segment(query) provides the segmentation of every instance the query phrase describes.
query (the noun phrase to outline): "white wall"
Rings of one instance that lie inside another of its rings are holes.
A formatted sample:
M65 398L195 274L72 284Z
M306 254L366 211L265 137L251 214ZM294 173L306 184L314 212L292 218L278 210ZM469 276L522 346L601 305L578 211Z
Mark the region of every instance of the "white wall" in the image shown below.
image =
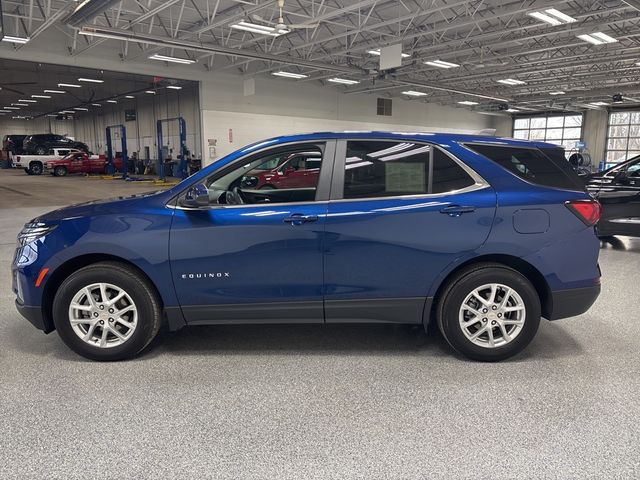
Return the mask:
M495 121L494 117L477 114L461 108L451 108L416 100L393 99L393 116L376 116L376 95L358 94L344 94L342 89L287 79L256 78L256 94L249 96L243 96L243 77L219 74L201 82L200 89L202 116L203 147L205 163L209 163L246 144L277 135L318 131L365 130L442 131L469 133L485 128L493 128ZM215 158L209 159L207 141L214 138L217 142ZM231 129L233 141L229 141Z

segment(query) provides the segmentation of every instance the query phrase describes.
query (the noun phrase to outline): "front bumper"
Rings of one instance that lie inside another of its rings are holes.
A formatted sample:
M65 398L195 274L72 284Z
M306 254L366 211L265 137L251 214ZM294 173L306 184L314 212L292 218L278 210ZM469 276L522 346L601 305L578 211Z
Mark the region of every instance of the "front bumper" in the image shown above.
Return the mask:
M600 293L601 289L600 284L588 287L580 288L556 291L551 292L551 314L548 320L556 320L579 315L586 312L593 304L596 300Z
M17 311L32 324L37 328L45 333L49 333L55 329L45 320L42 311L41 307L35 306L28 306L23 304L16 299L15 303Z

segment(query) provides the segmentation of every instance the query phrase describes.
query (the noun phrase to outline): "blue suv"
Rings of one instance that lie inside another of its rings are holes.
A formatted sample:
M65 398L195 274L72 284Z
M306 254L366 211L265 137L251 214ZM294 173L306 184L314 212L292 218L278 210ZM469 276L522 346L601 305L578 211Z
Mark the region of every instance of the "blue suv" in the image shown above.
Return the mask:
M398 323L422 325L437 324L450 346L469 358L485 361L502 360L523 350L535 336L541 317L551 320L582 314L592 305L600 292L599 243L593 228L600 215L600 205L589 196L557 145L500 138L451 134L376 132L312 133L274 138L247 146L221 159L169 190L135 197L85 203L47 213L29 222L19 235L13 267L13 285L18 311L45 334L55 329L66 344L77 353L93 360L119 360L139 354L153 339L163 323L172 331L188 325L256 323ZM271 183L267 188L259 187L256 178L267 169L277 176L293 175L297 181ZM277 169L295 154L315 160Z

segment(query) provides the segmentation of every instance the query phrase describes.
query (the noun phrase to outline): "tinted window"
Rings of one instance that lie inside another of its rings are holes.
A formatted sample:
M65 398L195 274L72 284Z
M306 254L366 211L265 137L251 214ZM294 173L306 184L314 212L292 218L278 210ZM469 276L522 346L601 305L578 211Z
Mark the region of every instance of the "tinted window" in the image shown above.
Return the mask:
M463 168L439 149L435 148L433 154L433 172L432 193L444 193L462 189L474 185L475 181L465 172Z
M345 168L344 199L355 198L407 195L428 193L429 162L431 146L405 142L349 141L347 145Z
M556 150L561 152L561 149L544 149L547 153L535 148L529 148L489 145L467 145L468 148L490 159L521 178L531 183L544 186L572 190L584 190L584 184L570 166L564 157L560 158Z

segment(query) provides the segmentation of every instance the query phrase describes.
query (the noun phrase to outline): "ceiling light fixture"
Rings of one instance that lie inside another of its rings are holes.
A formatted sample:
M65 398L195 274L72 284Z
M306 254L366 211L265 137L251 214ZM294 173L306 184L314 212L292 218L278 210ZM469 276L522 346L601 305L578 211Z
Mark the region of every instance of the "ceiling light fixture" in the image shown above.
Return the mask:
M62 87L77 88L81 88L81 85L73 84L62 83L58 83L57 87Z
M308 75L282 71L276 71L278 72L273 72L272 75L282 77L298 79L306 78L309 76Z
M48 95L39 95L35 94L30 96L33 98L38 98L49 99L52 97Z
M76 112L69 110L64 110L57 113L64 114L73 114Z
M505 110L506 112L511 113L519 112L520 110L513 108L509 108Z
M335 77L337 78L331 78L327 80L329 82L343 84L348 85L352 85L360 83L360 82L356 80L346 79Z
M155 95L156 93L156 92L152 90L148 90L143 93L151 94Z
M567 92L561 91L552 91L554 92L549 92L549 94L555 96L559 95L563 95Z
M59 115L57 114L48 114L45 116L50 117L56 117Z
M95 83L104 83L104 80L99 79L81 78L76 79L80 82Z
M528 15L550 24L554 26L562 24L574 23L578 20L556 9L552 8L544 11L531 12L526 15Z
M451 68L459 67L460 65L455 63L443 61L441 60L435 60L431 61L425 61L424 63L428 65L440 68L448 69Z
M15 106L26 107L30 106L29 104L21 103L13 103L10 105Z
M79 111L88 111L88 108L80 107L74 107L74 110Z
M587 42L591 43L595 45L599 45L609 43L613 43L618 42L618 40L608 35L601 32L595 32L591 34L586 34L578 35L577 37Z
M608 106L609 104L609 103L601 101L596 101L598 102L590 102L590 105L597 106Z
M7 35L3 37L2 36L2 41L14 43L19 44L25 44L29 42L31 38L27 37L23 37L11 36Z
M35 100L23 99L19 99L18 102L27 103L37 103L37 101Z
M94 106L99 107L103 106L101 104L97 103L93 103L90 105Z
M523 85L527 83L525 82L520 80L508 78L509 79L505 79L497 80L498 83L500 83L511 86L519 85Z
M19 107L6 106L2 108L5 108L3 109L10 110L18 110L21 108Z
M478 102L470 101L464 100L466 101L459 101L457 102L458 104L470 106L476 105L480 104Z
M166 87L167 89L180 90L184 87L181 86L170 85Z
M158 54L154 54L150 56L147 58L154 60L169 62L183 64L192 64L196 63L196 60L182 58L167 56Z
M134 96L130 95L125 95L124 98L131 99L135 98Z
M400 92L405 95L419 97L423 96L427 96L428 94L423 92L411 90L409 90L407 91Z
M368 54L379 56L381 55L379 47L378 49L370 50L367 51ZM401 55L402 58L406 58L410 57L410 54L404 53L405 52L401 53Z
M44 93L48 93L61 94L67 93L66 91L56 90L50 90L46 89L48 90L44 90Z
M107 103L117 104L117 101L115 100L106 100Z
M260 34L272 36L278 36L289 33L291 30L279 28L277 29L273 27L256 24L244 21L242 21L235 24L230 25L230 28L240 30L247 31Z

